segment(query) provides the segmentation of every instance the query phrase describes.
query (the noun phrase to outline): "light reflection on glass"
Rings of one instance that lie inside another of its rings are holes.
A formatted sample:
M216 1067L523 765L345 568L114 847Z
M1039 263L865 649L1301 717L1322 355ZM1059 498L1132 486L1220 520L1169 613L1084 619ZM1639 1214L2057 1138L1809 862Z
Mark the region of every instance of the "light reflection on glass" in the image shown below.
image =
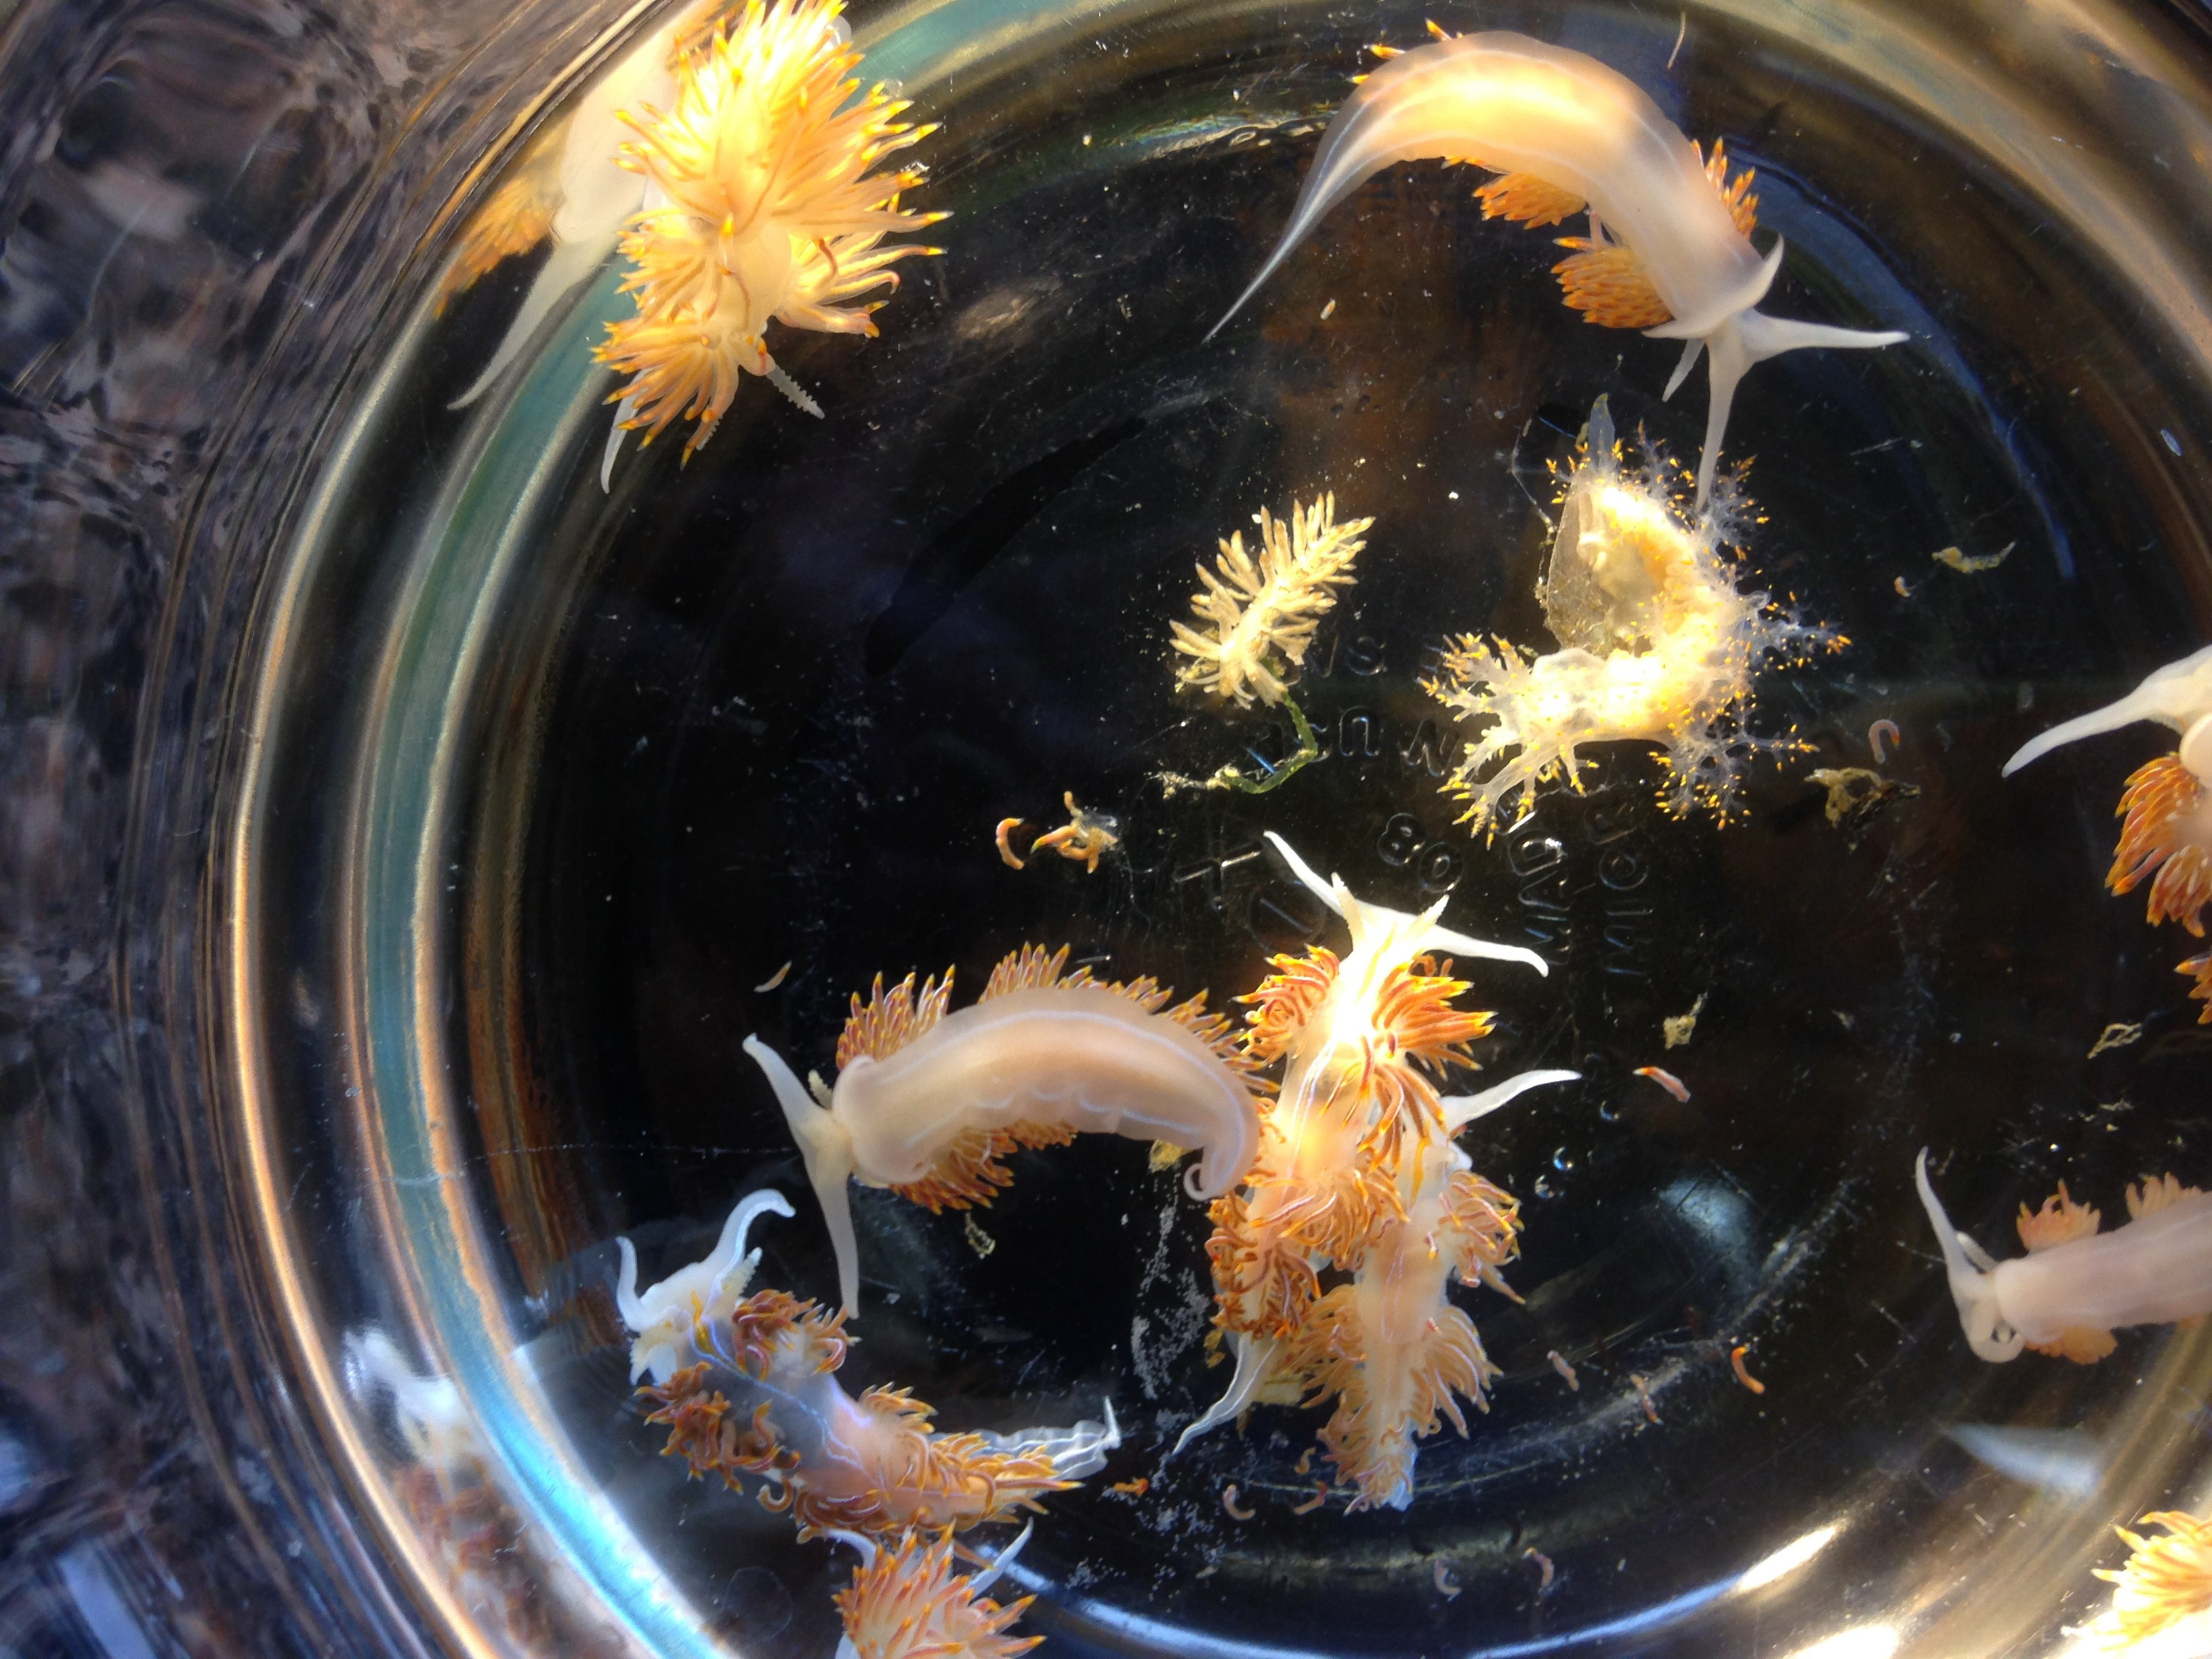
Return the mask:
M1806 1565L1838 1535L1841 1527L1831 1524L1808 1533L1755 1564L1739 1578L1733 1588L1735 1594L1747 1593L1774 1583Z

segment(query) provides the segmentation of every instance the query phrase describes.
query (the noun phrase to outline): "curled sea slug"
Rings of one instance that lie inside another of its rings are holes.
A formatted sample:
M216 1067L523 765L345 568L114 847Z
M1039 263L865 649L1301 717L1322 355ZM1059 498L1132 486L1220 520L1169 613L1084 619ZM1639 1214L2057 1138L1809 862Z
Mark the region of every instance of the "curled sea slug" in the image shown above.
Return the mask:
M1035 1599L1030 1596L1003 1607L984 1594L1009 1567L1031 1534L1027 1526L988 1568L963 1578L953 1575L951 1540L909 1531L894 1545L881 1546L862 1535L839 1534L864 1557L848 1587L834 1597L845 1626L836 1659L1012 1659L1041 1643L1042 1637L1014 1638L1006 1634Z
M867 1004L856 996L838 1048L836 1085L817 1099L757 1036L743 1045L768 1077L803 1153L836 1252L843 1308L858 1310L858 1247L850 1217L848 1179L889 1188L935 1212L985 1204L1012 1179L1000 1158L1013 1149L1063 1145L1079 1132L1111 1133L1203 1151L1185 1184L1194 1198L1227 1192L1249 1168L1260 1133L1247 1057L1231 1035L1228 1017L1206 1012L1204 992L1178 1005L1152 978L1102 985L1085 969L1066 972L1068 952L1027 945L999 963L975 1005L948 1014L952 973L915 989L913 975L887 994L879 977Z
M1634 740L1659 744L1669 780L1661 804L1679 816L1700 805L1726 815L1748 759L1802 750L1794 736L1763 739L1746 729L1755 675L1763 666L1801 664L1814 648L1840 649L1847 641L1778 609L1765 593L1740 592L1735 562L1723 554L1741 508L1729 498L1692 524L1658 486L1662 462L1650 453L1641 479L1626 465L1605 398L1595 401L1561 500L1561 520L1537 594L1561 649L1537 657L1509 641L1467 634L1450 642L1424 685L1461 720L1488 723L1443 785L1467 805L1462 819L1480 833L1494 834L1505 811L1525 817L1539 782L1559 777L1580 790L1581 745Z
M654 1407L647 1420L670 1428L666 1454L684 1459L695 1476L714 1474L734 1490L752 1476L764 1507L790 1513L804 1537L838 1530L885 1537L914 1528L965 1528L1036 1508L1036 1498L1098 1470L1121 1438L1109 1403L1103 1425L1091 1421L1005 1433L935 1431L930 1407L902 1389L874 1388L854 1398L836 1380L848 1346L843 1319L775 1289L763 1289L694 1325L687 1339L690 1363L639 1389L640 1397ZM665 1304L657 1285L640 1300L650 1307ZM636 1331L640 1347L659 1334L650 1328Z
M1999 1263L1969 1237L1953 1228L1929 1182L1924 1149L1916 1163L1916 1184L1945 1258L1949 1285L1972 1352L1987 1361L2008 1361L2025 1346L2087 1363L2111 1351L2111 1331L2126 1326L2176 1322L2212 1312L2212 1196L2166 1177L2128 1192L2131 1221L2110 1233L2097 1233L2098 1212L2073 1205L2063 1193L2037 1214L2021 1212L2021 1233L2031 1254Z
M1794 349L1886 346L1908 337L1899 331L1863 331L1772 318L1754 308L1770 289L1784 256L1780 240L1762 258L1749 241L1756 199L1747 197L1748 176L1729 186L1718 144L1710 164L1640 88L1591 57L1506 32L1447 37L1411 51L1375 50L1389 61L1364 79L1328 128L1280 241L1223 322L1226 323L1336 204L1378 171L1411 159L1467 161L1502 175L1481 191L1485 213L1539 226L1587 211L1589 235L1566 242L1574 256L1556 267L1570 305L1596 322L1686 343L1666 392L1670 396L1704 351L1710 354L1710 408L1696 492L1700 507L1708 497L1736 385L1753 363Z
M884 246L885 234L922 228L945 216L901 210L899 193L921 182L917 169L872 173L874 164L934 131L895 119L908 106L878 86L860 95L841 0L750 0L734 27L719 24L704 46L678 55L673 107L630 118L638 137L621 149L622 163L647 180L649 206L630 221L620 246L633 268L623 286L635 300L639 314L612 325L597 357L629 378L609 400L619 404L601 470L604 484L624 431L641 430L647 443L680 415L696 423L684 448L685 459L710 438L746 373L765 378L811 415L822 410L775 363L765 342L768 324L874 337L873 313L884 301L864 297L897 286L896 260L935 251L913 243Z
M1326 883L1272 831L1267 837L1298 878L1346 923L1352 947L1342 958L1323 946L1273 961L1276 970L1252 995L1245 1044L1255 1062L1285 1064L1281 1093L1263 1114L1258 1159L1239 1190L1216 1201L1210 1245L1220 1329L1235 1353L1236 1370L1225 1395L1184 1432L1177 1449L1255 1403L1337 1403L1322 1437L1340 1481L1356 1489L1352 1508L1408 1504L1416 1440L1449 1419L1464 1433L1462 1397L1482 1408L1493 1371L1471 1321L1447 1298L1451 1280L1508 1291L1499 1271L1517 1253L1516 1201L1478 1175L1452 1140L1469 1123L1529 1088L1575 1077L1567 1072L1526 1073L1476 1097L1443 1097L1432 1079L1448 1068L1474 1064L1469 1045L1489 1033L1489 1016L1453 1006L1468 987L1431 954L1440 951L1547 969L1532 951L1464 938L1438 924L1443 902L1416 916L1357 899L1340 880ZM1349 1273L1350 1281L1322 1291L1323 1269Z
M2114 703L2053 727L2021 747L2003 766L2006 777L2061 745L2141 721L2155 721L2181 733L2178 750L2148 762L2128 777L2116 814L2125 819L2106 885L2115 894L2129 893L2148 878L2152 878L2146 917L2152 925L2172 920L2201 939L2204 935L2203 910L2212 901L2212 647L2148 675L2135 690ZM2192 996L2208 1002L2199 1023L2212 1024L2212 952L2181 963L2179 971L2196 976Z

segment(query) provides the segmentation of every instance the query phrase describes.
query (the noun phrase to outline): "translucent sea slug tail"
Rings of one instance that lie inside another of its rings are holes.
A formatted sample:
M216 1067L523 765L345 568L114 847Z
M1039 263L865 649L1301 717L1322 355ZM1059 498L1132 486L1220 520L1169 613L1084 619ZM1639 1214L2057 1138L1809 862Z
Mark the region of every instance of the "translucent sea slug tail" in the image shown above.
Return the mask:
M854 1166L848 1133L828 1110L817 1104L781 1056L754 1036L748 1036L742 1046L767 1077L801 1151L836 1255L842 1304L848 1314L857 1314L859 1296L857 1240L851 1218L848 1185Z
M1077 1481L1097 1473L1105 1467L1107 1454L1121 1445L1121 1433L1109 1398L1103 1402L1104 1423L1085 1419L1065 1427L1034 1427L1004 1434L985 1431L980 1437L995 1450L1018 1455L1039 1455L1049 1461L1054 1479Z
M1273 1369L1280 1344L1277 1339L1260 1337L1240 1332L1231 1336L1236 1349L1236 1369L1228 1389L1218 1401L1183 1431L1170 1456L1179 1455L1195 1438L1223 1423L1234 1419L1243 1411Z
M1364 87L1346 103L1322 138L1284 233L1264 265L1204 338L1210 340L1243 307L1334 207L1395 158L1385 139L1389 103Z
M614 251L615 237L611 234L587 242L556 241L552 251L538 273L493 355L471 386L447 406L453 410L464 408L479 399L516 360L551 312L577 284L606 261Z

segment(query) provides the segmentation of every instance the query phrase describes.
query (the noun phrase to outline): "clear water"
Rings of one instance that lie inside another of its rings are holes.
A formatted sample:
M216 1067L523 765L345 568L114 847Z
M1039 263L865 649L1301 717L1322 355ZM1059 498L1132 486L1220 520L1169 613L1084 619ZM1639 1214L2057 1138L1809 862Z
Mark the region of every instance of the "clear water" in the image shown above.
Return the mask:
M1754 771L1740 822L1667 817L1632 748L1491 846L1468 837L1435 785L1454 741L1416 678L1446 629L1544 640L1534 592L1558 464L1594 396L1685 459L1703 429L1703 381L1662 403L1673 347L1585 325L1558 304L1541 238L1480 220L1465 169L1399 167L1347 202L1231 329L1200 340L1272 243L1362 44L1418 38L1418 9L1123 7L1094 16L963 1L862 17L869 64L944 122L921 204L956 214L866 343L783 334L778 358L830 412L811 422L756 384L688 469L665 444L596 480L606 386L586 349L623 303L599 280L482 405L455 412L532 270L513 261L439 316L422 297L307 497L264 630L227 958L281 1303L376 1514L439 1618L496 1646L826 1655L847 1559L666 1460L630 1401L610 1289L617 1233L637 1241L649 1279L703 1255L738 1195L773 1182L800 1212L763 1225L763 1283L832 1297L828 1247L745 1034L825 1069L851 992L951 963L968 986L1024 940L1224 999L1251 988L1272 951L1341 939L1259 843L1273 829L1361 895L1544 950L1553 975L1478 974L1491 1073L1569 1065L1583 1083L1526 1098L1465 1144L1526 1206L1520 1304L1468 1301L1504 1378L1469 1437L1425 1442L1409 1512L1291 1516L1320 1413L1267 1407L1165 1465L1163 1452L1225 1379L1206 1364L1206 1217L1135 1144L1095 1138L1017 1160L1017 1184L975 1222L857 1194L871 1306L845 1380L911 1386L955 1429L1073 1419L1110 1396L1131 1432L1106 1475L1054 1498L1016 1577L1054 1642L1122 1653L1722 1653L2056 1652L2095 1607L2112 1521L2198 1497L2212 1337L2140 1330L2099 1367L1968 1354L1909 1176L1927 1144L1959 1224L2007 1254L2009 1212L2063 1180L2113 1215L2126 1179L2212 1175L2203 1034L2172 969L2182 939L2101 890L2120 781L2171 739L2137 727L1998 780L2014 747L2201 644L2211 573L2195 182L2175 176L2197 105L2145 35L2101 19L2099 56L2062 53L2046 22L1808 10L1764 21L1630 8L1507 4L1448 23L1522 28L1610 62L1759 176L1762 222L1790 248L1770 311L1913 334L1887 352L1795 354L1753 372L1730 432L1765 520L1750 544L1759 578L1850 638L1845 654L1761 683L1761 721L1800 728L1815 757ZM1378 526L1299 690L1327 757L1269 796L1163 795L1157 776L1288 752L1287 725L1176 697L1166 637L1216 537L1324 486ZM522 1544L514 1576L460 1576L408 1488L390 1414L347 1385L343 1337L375 1328L456 1387ZM1004 816L1054 823L1062 791L1121 816L1126 850L1100 868L1001 866L989 837ZM1972 1423L2069 1431L2096 1485L2071 1497L1986 1468L1945 1433ZM1877 719L1903 734L1891 774L1918 790L1851 839L1826 823L1809 767L1862 765ZM1662 1055L1659 1022L1704 1000L1692 1044ZM1632 1073L1663 1060L1692 1090L1680 1104ZM2140 1042L2085 1060L2110 1022L2141 1022ZM2008 560L1971 575L1931 562L1949 546ZM1726 1353L1743 1341L1765 1394L1738 1386ZM1765 1583L1752 1569L1803 1540L1802 1560Z

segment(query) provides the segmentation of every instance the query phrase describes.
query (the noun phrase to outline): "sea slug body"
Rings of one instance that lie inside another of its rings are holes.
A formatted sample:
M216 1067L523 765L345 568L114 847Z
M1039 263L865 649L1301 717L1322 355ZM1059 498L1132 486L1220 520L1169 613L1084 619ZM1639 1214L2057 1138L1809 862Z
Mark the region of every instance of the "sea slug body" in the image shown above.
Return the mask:
M843 1307L858 1309L859 1266L847 1181L888 1187L934 1211L985 1204L1011 1179L999 1158L1018 1148L1062 1145L1079 1133L1103 1133L1201 1150L1201 1162L1185 1181L1194 1197L1218 1196L1241 1180L1258 1148L1259 1121L1249 1060L1231 1035L1227 1017L1206 1012L1204 993L1176 1006L1152 979L1102 985L1085 969L1066 971L1068 953L1028 946L1000 961L975 1005L947 1013L952 975L915 988L913 976L886 993L879 978L868 1003L856 996L838 1050L838 1079L826 1102L815 1099L775 1053L752 1036L743 1046L767 1075L802 1152L836 1251Z
M1663 464L1651 454L1641 479L1625 465L1606 398L1595 400L1561 499L1561 520L1537 594L1560 650L1534 657L1508 641L1466 635L1449 641L1424 686L1461 720L1483 723L1443 787L1466 804L1462 821L1486 836L1531 811L1538 785L1557 777L1580 791L1584 744L1633 740L1658 745L1668 780L1660 803L1678 817L1699 805L1727 817L1750 759L1803 750L1795 735L1763 738L1747 729L1755 677L1763 667L1801 665L1814 649L1839 650L1849 642L1830 630L1801 622L1760 593L1740 591L1737 568L1723 551L1742 511L1731 495L1692 524L1656 485Z
M1808 347L1875 347L1904 341L1902 332L1856 331L1771 318L1757 310L1781 265L1780 241L1764 258L1752 246L1748 178L1728 185L1718 145L1711 164L1635 83L1587 55L1506 32L1444 37L1411 51L1376 50L1388 60L1360 84L1327 130L1284 234L1268 260L1227 315L1233 316L1331 210L1373 174L1403 161L1468 161L1502 175L1481 191L1486 213L1539 226L1587 211L1590 234L1567 241L1575 255L1557 268L1570 304L1595 321L1686 343L1667 391L1671 395L1703 350L1710 354L1711 398L1696 498L1701 507L1708 497L1736 385L1753 364L1783 352Z
M1109 1404L1105 1422L1029 1429L1009 1434L936 1431L930 1407L902 1389L876 1387L854 1399L836 1379L848 1346L842 1318L772 1288L757 1291L691 1327L684 1356L689 1362L639 1389L640 1397L655 1407L647 1420L669 1427L668 1455L684 1459L695 1476L715 1474L733 1489L754 1476L764 1506L790 1512L804 1536L841 1529L882 1538L913 1528L962 1528L1005 1519L1100 1468L1121 1437ZM762 1193L738 1207L740 1213L758 1213Z
M678 1366L688 1363L694 1328L728 1317L741 1298L759 1261L759 1250L744 1254L745 1239L754 1220L764 1212L789 1218L794 1212L779 1192L765 1188L745 1198L731 1212L714 1251L701 1261L684 1267L639 1295L635 1287L638 1261L628 1237L617 1239L621 1267L617 1289L617 1309L633 1334L631 1382L649 1372L654 1382L665 1382Z
M625 109L666 103L675 85L675 65L716 4L702 0L646 37L585 92L573 111L548 125L465 228L453 261L441 285L441 305L508 254L526 251L550 235L552 246L492 356L451 408L463 408L476 401L507 371L562 300L616 254L623 225L644 204L647 182L619 159Z
M2024 1346L2087 1363L2111 1351L2111 1331L2131 1325L2172 1322L2212 1312L2212 1196L2166 1177L2130 1190L2130 1221L2109 1233L2098 1233L2098 1212L2073 1204L2063 1191L2039 1212L2021 1212L2021 1233L2031 1254L1999 1263L1970 1237L1953 1228L1929 1181L1924 1149L1916 1164L1916 1185L1942 1251L1950 1287L1971 1348L1983 1359L2001 1362L2014 1358Z
M885 1546L861 1535L838 1534L864 1555L849 1586L834 1596L845 1626L836 1659L1012 1659L1042 1642L1042 1637L1017 1638L1005 1634L1035 1600L1027 1596L1005 1607L984 1595L1013 1560L1030 1534L1027 1527L988 1568L963 1578L953 1575L951 1540L914 1531Z
M2185 1633L2172 1629L2186 1619L2203 1626L2212 1608L2212 1522L2180 1510L2147 1514L2136 1525L2160 1528L2166 1535L2152 1538L2118 1526L2113 1529L2132 1553L2121 1570L2094 1569L2095 1576L2117 1585L2112 1606L2087 1627L2110 1650L2129 1650L2171 1631L2179 1644L2158 1650L2173 1655L2203 1652L2212 1628L2199 1628Z
M2006 777L2059 746L2144 720L2162 724L2181 734L2178 750L2148 762L2128 776L2116 814L2124 820L2106 885L2115 894L2127 894L2149 878L2146 919L2153 925L2175 921L2195 937L2204 937L2203 910L2212 903L2212 647L2151 672L2127 697L2051 728L2021 748L2003 766ZM2196 976L2192 996L2208 1002L2199 1023L2212 1024L2212 952L2181 963L2179 971Z
M822 410L776 364L765 343L768 324L874 337L872 293L897 288L896 261L938 251L911 243L884 246L884 235L923 228L945 216L900 209L900 192L921 183L920 171L871 172L880 159L920 141L935 129L896 120L908 105L848 76L860 62L842 17L842 0L750 0L733 25L718 22L706 43L678 53L672 106L626 117L637 136L620 150L621 163L647 181L648 206L629 221L620 249L633 268L622 286L635 299L639 314L612 325L596 356L629 379L608 400L619 405L601 468L604 486L624 432L640 429L647 443L680 415L696 423L684 447L686 459L714 434L746 373L765 378L811 415Z
M1373 518L1336 522L1334 493L1328 491L1306 507L1293 500L1287 517L1278 520L1263 507L1253 518L1260 531L1258 559L1245 550L1241 530L1218 542L1218 573L1201 562L1196 568L1203 586L1192 599L1191 610L1207 627L1203 630L1178 621L1171 623L1173 650L1193 659L1177 667L1177 684L1205 690L1243 706L1280 703L1289 690L1284 674L1302 665L1320 619L1337 603L1335 589L1355 581L1352 567Z
M1453 1006L1466 987L1433 951L1546 968L1533 952L1466 938L1440 926L1441 903L1416 916L1356 898L1340 880L1326 883L1273 831L1267 837L1297 878L1346 923L1352 947L1342 958L1323 947L1274 959L1275 972L1250 996L1245 1044L1255 1061L1285 1065L1280 1097L1264 1112L1258 1159L1241 1187L1212 1206L1216 1323L1235 1352L1236 1371L1224 1395L1182 1434L1178 1449L1256 1402L1337 1402L1321 1437L1340 1480L1356 1490L1350 1508L1406 1507L1412 1499L1415 1442L1449 1420L1463 1433L1462 1398L1483 1409L1494 1370L1468 1316L1448 1301L1449 1283L1486 1284L1510 1296L1499 1270L1515 1256L1520 1221L1515 1200L1478 1175L1452 1138L1527 1089L1575 1077L1565 1072L1525 1073L1475 1097L1442 1096L1429 1073L1474 1063L1468 1044L1489 1033L1489 1016ZM1324 1268L1351 1275L1324 1291Z

